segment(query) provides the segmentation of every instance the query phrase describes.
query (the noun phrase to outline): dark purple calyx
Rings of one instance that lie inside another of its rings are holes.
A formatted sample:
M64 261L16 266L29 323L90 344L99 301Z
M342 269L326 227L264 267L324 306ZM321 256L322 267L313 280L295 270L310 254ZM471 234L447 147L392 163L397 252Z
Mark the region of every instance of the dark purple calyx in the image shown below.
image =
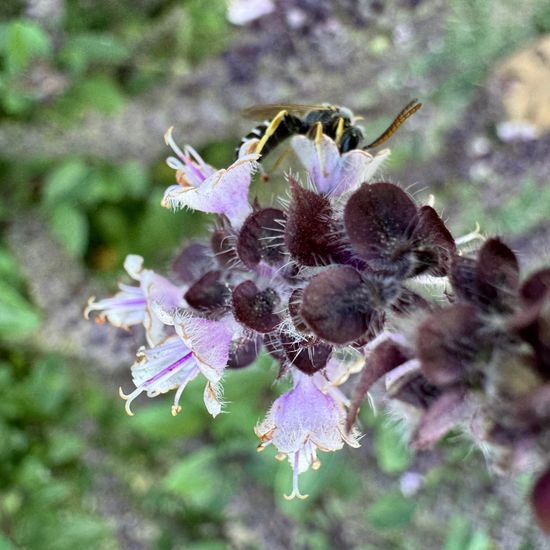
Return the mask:
M531 502L538 523L541 529L548 535L550 535L550 468L548 468L538 479L533 488L531 495Z
M462 420L467 412L467 404L465 400L465 387L455 386L444 390L433 402L425 412L412 437L410 443L411 447L416 450L420 450L432 447L439 441Z
M520 293L522 303L528 306L534 305L541 306L546 300L550 299L550 268L544 268L532 274L521 286Z
M233 340L229 354L227 368L234 369L239 369L244 368L254 363L262 347L262 339L258 334L250 338L244 337Z
M407 194L398 187L389 183L377 183L375 184L363 184L349 199L346 205L344 215L344 225L353 249L375 270L384 270L400 273L406 273L410 267L410 259L406 257L411 250L411 242L412 230L418 222L417 207Z
M274 309L280 303L280 298L274 289L270 288L263 290L259 290L253 281L245 281L237 286L233 291L233 310L236 318L247 327L261 333L266 333L272 331L281 321L280 316L274 313Z
M410 197L398 187L389 183L363 184L350 198L345 208L344 219L345 228L353 248L368 264L374 270L391 272L403 278L428 273L438 276L446 275L456 250L454 239L435 210L428 205L418 209Z
M520 307L509 323L510 328L532 347L534 353L535 367L546 380L550 380L550 267L538 271L531 275L523 284L520 289Z
M478 297L480 304L492 310L507 312L512 310L517 302L519 282L519 266L516 256L506 245L496 238L486 240L479 252L476 269L476 278L478 286Z
M191 284L202 276L214 266L214 261L212 253L210 249L206 244L200 243L191 243L180 252L173 261L172 266L172 270L179 280L184 283Z
M438 386L447 386L460 382L476 383L476 373L471 370L476 358L481 352L479 339L477 333L481 325L474 307L468 304L456 304L446 308L436 311L419 325L416 344L417 350L417 356L420 361L422 372L428 381Z
M237 241L237 252L242 262L251 269L257 266L262 260L270 265L276 265L282 262L285 256L283 234L285 215L282 211L274 208L265 208L254 212L248 216L243 225Z
M359 272L350 267L343 266L328 269L313 278L303 293L301 316L315 335L329 343L338 344L346 344L354 341L363 336L368 329L374 314L373 295L369 286L365 282Z
M286 333L281 333L280 338L281 344L287 360L289 364L306 374L311 375L325 367L332 353L332 346L326 344L320 341L316 338L298 339Z
M356 385L346 421L346 429L349 433L357 418L360 407L370 389L377 380L406 361L407 357L403 349L390 339L382 342L371 351L366 358L365 363L359 381Z
M453 260L450 272L450 280L455 292L460 299L473 304L484 311L503 313L510 313L517 307L519 287L519 265L515 254L503 243L497 239L488 239L479 251L477 259L455 256Z
M325 265L337 260L340 248L336 234L336 230L332 215L332 209L329 201L326 197L304 188L297 183L293 178L288 178L292 193L292 198L288 209L284 237L285 243L292 257L302 264L308 266Z
M456 252L456 245L454 239L437 213L431 206L423 206L418 211L418 220L413 232L415 265L413 269L413 275L417 275L426 272L435 276L444 276L448 274L451 266L452 260Z
M431 405L441 394L441 390L427 380L419 369L414 370L412 369L398 378L391 386L387 388L387 394L391 399L395 399L408 404L420 410L427 410Z
M229 289L224 283L220 281L222 272L218 270L214 270L206 273L188 289L184 296L188 304L195 309L200 310L209 310L221 308L228 304L231 293Z
M468 302L478 305L478 290L476 276L476 261L472 258L457 255L453 259L449 276L450 281L454 291L459 300Z
M385 312L381 309L375 309L372 314L367 331L358 339L349 344L356 349L360 349L362 348L376 337L383 331L386 318Z

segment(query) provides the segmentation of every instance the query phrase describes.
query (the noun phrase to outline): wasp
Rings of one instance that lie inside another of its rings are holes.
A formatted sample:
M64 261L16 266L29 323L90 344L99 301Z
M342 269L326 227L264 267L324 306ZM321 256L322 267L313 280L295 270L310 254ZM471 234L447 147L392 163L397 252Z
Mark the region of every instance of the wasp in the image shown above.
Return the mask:
M244 117L257 119L266 118L270 119L258 125L242 138L240 143L236 150L236 157L242 145L248 141L255 138L259 140L254 151L262 154L263 158L283 141L296 134L307 135L320 139L323 133L333 139L342 153L359 148L366 150L377 147L387 141L407 119L419 110L422 105L415 98L402 109L387 128L374 140L366 145L362 145L364 138L362 129L355 123L363 117L355 117L349 108L327 104L316 105L282 104L259 105L243 110Z

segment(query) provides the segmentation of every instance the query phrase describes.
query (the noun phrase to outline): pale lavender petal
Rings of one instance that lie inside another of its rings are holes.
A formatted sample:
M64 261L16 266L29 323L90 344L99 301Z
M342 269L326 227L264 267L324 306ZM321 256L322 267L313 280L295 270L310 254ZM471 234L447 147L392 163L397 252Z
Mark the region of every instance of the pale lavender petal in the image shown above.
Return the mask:
M131 368L133 379L136 389L127 396L120 391L121 397L126 400L126 411L131 415L130 405L134 399L144 391L150 398L178 387L179 395L187 383L196 377L200 371L191 351L176 335L168 339L165 343L150 349L141 349L138 353L138 358Z
M96 317L96 321L100 323L107 321L112 325L119 328L127 328L134 325L143 323L145 318L146 300L144 295L139 287L135 287L136 291L128 292L125 290L121 291L111 298L101 300L96 302L94 297L91 297L84 312L85 318L88 318L89 314L94 311L102 312Z
M291 145L295 153L302 164L307 171L318 192L326 194L330 193L332 189L336 185L339 172L340 154L337 146L333 140L324 134L321 140L318 144L313 140L305 136L294 136L291 141Z
M357 149L348 152L341 155L335 142L330 137L323 135L319 143L305 136L296 136L292 138L291 144L301 163L307 171L312 182L319 193L336 196L355 189L364 181L369 181L381 164L389 155L389 149L381 150L374 158L369 152Z
M128 255L124 262L124 268L131 278L139 281L141 278L141 274L143 270L143 257L136 255Z
M209 413L215 418L220 413L222 408L221 399L222 390L220 385L207 382L204 391L203 397L205 405Z
M225 322L209 320L192 316L185 311L181 311L176 326L176 331L185 343L193 352L195 359L203 374L215 386L221 379L228 360L233 332Z
M257 168L257 160L260 155L252 154L239 159L228 168L217 171L198 186L186 187L178 185L169 187L166 191L161 204L165 207L176 209L186 207L208 213L226 214L234 226L240 226L251 210L248 198L248 192L253 173Z

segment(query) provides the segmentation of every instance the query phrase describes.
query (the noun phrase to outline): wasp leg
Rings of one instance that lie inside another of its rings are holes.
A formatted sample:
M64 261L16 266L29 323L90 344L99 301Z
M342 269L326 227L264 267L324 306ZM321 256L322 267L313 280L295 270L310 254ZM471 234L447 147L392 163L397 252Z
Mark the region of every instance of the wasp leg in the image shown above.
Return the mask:
M343 117L339 117L336 129L335 138L334 140L337 146L339 146L341 141L344 134L345 125L345 121Z
M272 136L288 114L288 111L282 110L272 119L263 136L258 143L255 150L255 153L260 154L262 150L269 139Z

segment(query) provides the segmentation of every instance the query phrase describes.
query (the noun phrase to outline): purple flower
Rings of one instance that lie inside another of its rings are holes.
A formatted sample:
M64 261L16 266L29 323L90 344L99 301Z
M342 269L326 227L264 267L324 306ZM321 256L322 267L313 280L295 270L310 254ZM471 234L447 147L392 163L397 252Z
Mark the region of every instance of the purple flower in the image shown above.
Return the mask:
M328 195L337 196L356 189L362 182L370 180L382 163L390 154L389 148L379 152L374 156L366 151L358 149L341 154L335 141L324 134L318 139L311 139L305 136L296 136L292 138L291 145L299 159L308 172L309 177L318 193Z
M226 169L217 170L205 163L198 153L190 146L186 146L183 151L177 146L172 136L172 127L165 134L165 142L176 152L177 157L170 156L167 160L167 165L176 170L177 185L173 185L167 188L161 203L163 207L177 209L186 207L208 213L226 214L234 226L240 226L251 210L248 198L248 192L252 177L257 167L258 154L252 154L241 157Z
M207 380L204 392L204 401L207 409L213 417L221 412L221 381L228 359L233 333L224 322L193 317L184 312L179 312L175 319L175 329L178 334L170 337L161 344L150 349L142 348L138 351L137 360L131 367L134 382L136 389L126 396L120 389L120 396L126 400L126 412L132 416L130 405L135 398L145 391L150 398L171 390L177 388L171 414L176 415L181 409L179 402L182 393L188 383L201 373Z
M298 482L298 476L309 468L317 469L321 466L317 454L317 450L328 452L341 449L345 443L353 447L360 446L354 433L347 434L344 429L345 419L345 410L332 395L321 391L312 378L293 370L295 387L277 399L273 404L265 419L254 429L261 442L258 450L262 450L272 442L278 450L277 459L288 458L293 471L293 488L291 494L284 498L291 499L297 497L304 500L307 496L300 493Z
M183 291L165 278L151 270L143 269L143 257L136 255L128 255L124 263L124 268L132 279L140 282L140 286L135 286L119 283L120 291L113 297L95 302L95 297L91 297L84 312L85 319L93 311L102 311L95 319L99 324L107 321L114 326L126 329L133 325L143 324L146 330L148 343L153 346L166 337L164 326L158 315L159 310L174 310L183 304Z

